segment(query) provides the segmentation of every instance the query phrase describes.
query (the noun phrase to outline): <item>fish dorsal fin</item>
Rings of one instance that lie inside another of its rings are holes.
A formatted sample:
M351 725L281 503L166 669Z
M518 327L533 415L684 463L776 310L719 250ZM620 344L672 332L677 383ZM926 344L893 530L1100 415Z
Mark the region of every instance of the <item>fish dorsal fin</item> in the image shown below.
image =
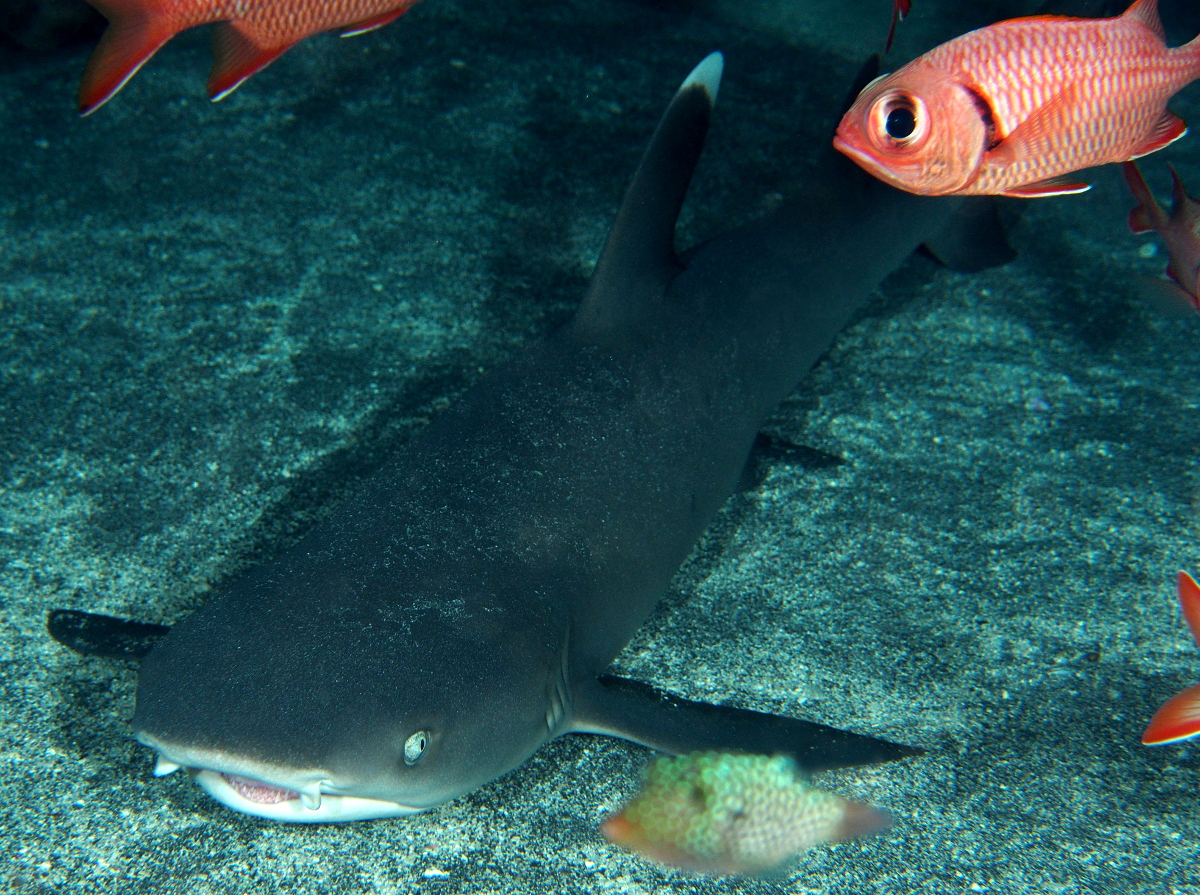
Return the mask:
M1136 0L1121 16L1131 18L1140 21L1156 34L1166 44L1166 33L1157 9L1157 0Z
M630 184L596 267L586 296L572 325L578 330L596 333L627 323L665 293L666 286L682 268L673 248L676 221L704 142L723 70L723 56L715 52L704 59L683 82L660 121Z
M1187 133L1188 129L1184 121L1169 111L1165 111L1140 143L1131 152L1131 159L1139 158L1159 150L1181 138Z
M244 20L234 22L223 22L215 25L212 32L213 64L207 87L210 98L214 101L219 101L234 91L241 83L273 61L297 41L293 41L280 46L269 46L254 33L253 26Z

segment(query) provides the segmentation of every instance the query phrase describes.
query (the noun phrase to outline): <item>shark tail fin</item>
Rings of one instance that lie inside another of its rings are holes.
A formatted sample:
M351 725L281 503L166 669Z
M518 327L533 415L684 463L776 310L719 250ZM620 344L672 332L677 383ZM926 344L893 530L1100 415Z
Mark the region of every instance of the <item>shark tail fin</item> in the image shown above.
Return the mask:
M574 694L574 718L571 732L599 734L624 738L662 752L677 755L710 750L789 755L806 773L891 761L922 754L924 750L789 717L686 700L637 681L603 674L596 684L577 688Z
M655 298L661 297L665 286L682 268L673 248L676 221L704 143L723 70L723 56L715 51L698 64L680 86L658 125L628 189L600 257L587 294L573 324L578 329L595 335L618 326L625 327Z

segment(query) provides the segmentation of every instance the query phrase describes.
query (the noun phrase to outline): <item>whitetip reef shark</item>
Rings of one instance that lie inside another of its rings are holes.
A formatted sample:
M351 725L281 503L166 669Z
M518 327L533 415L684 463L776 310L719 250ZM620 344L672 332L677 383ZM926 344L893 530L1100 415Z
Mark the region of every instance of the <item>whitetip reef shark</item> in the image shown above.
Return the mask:
M882 279L923 242L950 263L975 268L1008 260L1008 247L991 241L975 256L957 246L994 225L994 212L964 217L971 200L917 197L875 181L829 150L817 188L790 200L760 221L718 236L680 256L674 250L675 223L705 139L723 68L723 58L714 52L686 78L660 121L624 199L580 308L564 328L486 375L405 447L353 498L291 548L230 582L150 649L141 663L133 731L158 756L157 775L185 768L210 795L235 810L280 821L325 822L400 816L433 808L517 768L547 741L566 733L606 734L674 754L713 749L788 755L809 772L905 757L921 750L790 718L684 700L603 672L647 617L743 473L763 419L793 388Z

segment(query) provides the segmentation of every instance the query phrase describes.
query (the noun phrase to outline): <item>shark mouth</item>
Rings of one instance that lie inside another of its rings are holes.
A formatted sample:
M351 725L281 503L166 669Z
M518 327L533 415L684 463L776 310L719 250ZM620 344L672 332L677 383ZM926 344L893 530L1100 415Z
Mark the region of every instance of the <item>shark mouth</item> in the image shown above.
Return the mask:
M220 775L232 789L244 798L252 802L260 804L275 804L294 799L301 799L302 795L298 791L287 789L242 776L226 774Z
M139 738L158 753L153 775L161 778L183 768L200 788L217 801L238 812L281 822L296 823L336 823L405 816L427 810L391 801L340 794L327 772L276 767L215 751L168 746L143 733Z

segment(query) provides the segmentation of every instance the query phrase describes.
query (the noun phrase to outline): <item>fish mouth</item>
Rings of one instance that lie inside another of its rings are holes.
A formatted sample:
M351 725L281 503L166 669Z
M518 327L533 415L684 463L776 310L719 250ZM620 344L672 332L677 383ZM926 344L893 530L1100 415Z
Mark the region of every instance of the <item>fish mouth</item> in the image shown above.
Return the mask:
M342 794L328 772L318 769L299 769L276 766L214 750L174 746L142 732L137 739L157 752L154 776L161 777L182 769L210 796L225 806L241 813L287 823L338 823L405 816L428 810L392 801Z
M881 167L879 161L869 152L859 148L846 140L838 133L833 140L833 147L843 153L868 171L872 173Z

